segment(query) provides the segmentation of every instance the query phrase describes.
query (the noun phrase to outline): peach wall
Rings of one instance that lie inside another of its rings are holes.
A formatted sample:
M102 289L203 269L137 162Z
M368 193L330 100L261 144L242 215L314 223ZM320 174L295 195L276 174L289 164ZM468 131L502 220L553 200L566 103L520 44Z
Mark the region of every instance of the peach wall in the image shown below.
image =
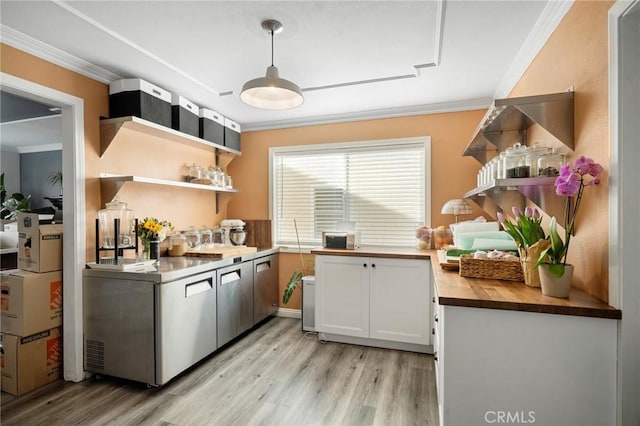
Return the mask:
M607 1L589 1L577 0L561 23L515 87L509 96L525 96L548 93L562 92L573 85L575 92L575 137L574 152L567 158L572 159L581 154L593 158L604 166L605 172L600 186L586 189L576 225L576 235L572 239L568 259L575 267L574 285L603 300L608 300L608 188L606 171L609 167L608 70L608 36L607 13L613 2ZM535 140L545 141L541 136Z
M462 153L485 111L468 111L416 116L284 129L249 132L242 133L242 156L231 163L229 169L240 192L232 197L228 205L229 216L247 219L269 219L268 153L270 147L301 145L426 136L431 136L431 220L431 226L447 225L453 221L453 217L439 214L441 207L449 198L458 198L476 185L476 175L480 165L471 157L462 157ZM300 268L298 254L281 254L280 259L280 297L292 271ZM299 292L297 292L286 307L300 308ZM474 213L467 218L473 218L483 214L474 204Z

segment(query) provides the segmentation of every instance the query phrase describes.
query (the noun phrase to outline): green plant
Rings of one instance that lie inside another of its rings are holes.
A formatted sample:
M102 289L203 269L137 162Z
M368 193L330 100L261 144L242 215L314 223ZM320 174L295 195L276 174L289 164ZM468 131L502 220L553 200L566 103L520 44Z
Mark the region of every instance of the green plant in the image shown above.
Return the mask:
M30 211L29 206L31 197L30 195L25 197L22 193L14 193L2 203L2 208L0 211L0 216L2 219L13 220L17 218L18 212L26 212Z
M603 167L592 159L581 155L575 160L573 168L569 162L561 167L560 174L555 182L557 196L566 196L564 215L565 223L565 237L563 242L557 230L557 221L555 217L551 218L549 225L549 235L551 246L542 252L535 266L545 263L549 264L551 274L560 278L564 273L570 241L575 229L575 222L582 199L585 187L598 185L600 181L600 176L603 171Z
M519 247L527 248L530 247L538 241L546 238L544 231L541 225L542 218L538 210L534 208L526 207L523 213L519 208L514 206L512 209L513 213L516 218L513 222L501 212L497 212L498 220L505 230L514 240Z
M63 176L62 171L55 171L57 172L52 172L48 177L47 182L51 185L55 186L59 186L60 190L60 194L62 195L63 181Z
M311 260L307 259L304 259L299 239L297 225L297 224L294 218L294 225L296 233L296 236L301 265L301 269L294 271L290 277L283 294L283 304L287 304L294 292L296 288L301 287L303 278L305 274L305 263L311 263Z

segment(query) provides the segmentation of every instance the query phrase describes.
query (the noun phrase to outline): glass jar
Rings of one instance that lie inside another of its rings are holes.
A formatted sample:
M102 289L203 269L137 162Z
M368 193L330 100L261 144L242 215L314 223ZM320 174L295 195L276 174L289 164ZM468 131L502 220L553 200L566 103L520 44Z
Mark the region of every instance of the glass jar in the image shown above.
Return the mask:
M184 231L182 232L186 239L189 249L200 249L201 247L201 236L199 231L192 228L188 229L190 230Z
M505 177L508 179L511 178L524 178L529 177L529 168L526 164L526 147L523 147L520 143L516 143L512 148L508 148L504 160L506 173Z
M202 177L202 170L200 166L194 163L189 167L188 172L188 180L190 181L194 179L198 179Z
M497 166L496 179L505 179L506 175L506 172L504 160L506 154L505 150L499 154L499 156L497 162Z
M115 248L116 238L119 248L126 248L132 246L135 238L135 216L133 210L127 208L127 203L119 201L116 196L111 202L105 204L105 209L98 211L98 217L100 226L101 240L101 247L106 248ZM119 220L119 229L117 237L115 230L115 219Z
M565 155L557 152L554 148L547 153L539 157L537 163L537 176L542 177L555 177L559 175L560 168L561 168L565 161Z
M526 164L529 168L529 176L532 177L538 176L538 159L542 156L546 154L552 150L547 147L543 146L537 141L533 146L528 148L526 151Z
M200 238L201 248L204 249L208 249L213 248L213 233L211 229L203 227L199 232L200 232Z
M182 234L174 234L167 237L168 243L168 255L173 257L177 257L182 256L186 253L188 249L188 245L186 236Z

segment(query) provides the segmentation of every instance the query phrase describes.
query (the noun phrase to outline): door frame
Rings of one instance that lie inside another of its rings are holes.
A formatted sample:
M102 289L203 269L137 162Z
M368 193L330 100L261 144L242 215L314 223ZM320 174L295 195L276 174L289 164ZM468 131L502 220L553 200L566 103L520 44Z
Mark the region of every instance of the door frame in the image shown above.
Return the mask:
M63 217L63 361L63 376L65 380L77 382L84 379L83 357L82 272L86 265L85 171L84 162L84 99L5 73L0 73L0 88L10 93L36 101L61 108L62 134L62 161L64 204Z
M622 319L618 326L617 424L636 424L640 419L640 408L637 403L637 396L640 392L640 335L636 332L640 322L640 291L638 287L640 267L637 261L637 254L640 250L640 219L637 212L640 208L640 193L637 186L640 176L637 166L640 159L640 148L636 142L640 137L640 126L637 120L637 112L639 107L640 89L637 76L640 72L637 46L640 46L640 34L623 21L633 8L636 14L640 5L640 0L618 0L609 10L609 96L610 130L609 213L609 303L622 310ZM631 48L627 40L629 36L633 37ZM630 25L640 25L634 22Z

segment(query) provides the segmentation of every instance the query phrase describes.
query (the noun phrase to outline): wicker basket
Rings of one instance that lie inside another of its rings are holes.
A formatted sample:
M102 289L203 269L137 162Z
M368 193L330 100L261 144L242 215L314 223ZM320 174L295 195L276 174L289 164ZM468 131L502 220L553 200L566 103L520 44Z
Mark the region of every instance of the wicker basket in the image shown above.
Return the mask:
M487 259L474 259L472 255L460 255L460 267L459 272L460 276L465 277L505 280L524 282L524 277L521 263L518 261Z

